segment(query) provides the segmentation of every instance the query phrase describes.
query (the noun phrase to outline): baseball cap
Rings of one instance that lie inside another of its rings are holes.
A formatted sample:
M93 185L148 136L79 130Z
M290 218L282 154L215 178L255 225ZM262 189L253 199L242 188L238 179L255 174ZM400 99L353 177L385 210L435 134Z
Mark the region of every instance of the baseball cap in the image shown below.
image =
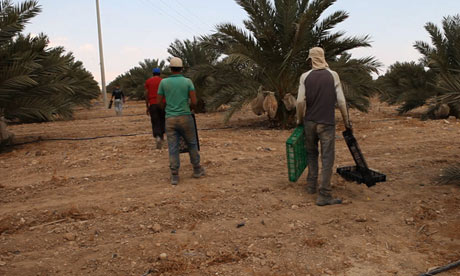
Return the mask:
M160 68L155 68L151 71L154 73L159 73L157 74L161 73L161 72Z
M177 57L173 57L172 59L171 57L170 63L170 67L183 67L183 63L181 59Z

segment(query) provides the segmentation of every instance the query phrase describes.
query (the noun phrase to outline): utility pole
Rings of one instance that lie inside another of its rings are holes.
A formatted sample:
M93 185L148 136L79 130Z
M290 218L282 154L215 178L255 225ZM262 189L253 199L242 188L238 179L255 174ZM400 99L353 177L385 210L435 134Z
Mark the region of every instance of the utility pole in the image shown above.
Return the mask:
M101 74L101 85L103 97L104 104L104 108L108 108L107 97L106 87L105 78L105 72L104 65L103 52L102 37L101 24L100 15L99 0L96 0L97 18L98 29L99 47L100 62Z

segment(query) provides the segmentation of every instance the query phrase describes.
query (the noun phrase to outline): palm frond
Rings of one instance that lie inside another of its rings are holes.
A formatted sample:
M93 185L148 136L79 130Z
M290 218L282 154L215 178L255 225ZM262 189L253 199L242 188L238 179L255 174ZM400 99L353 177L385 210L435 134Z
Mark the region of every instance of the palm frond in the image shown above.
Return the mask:
M38 5L38 1L25 1L15 6L10 1L6 0L2 0L0 3L0 45L10 40L17 34L23 30L26 23L30 22L30 19L37 15L41 10L40 6Z
M442 173L438 178L438 181L442 184L455 184L460 185L460 164L454 164L444 169Z
M220 75L214 75L215 83L228 83L219 88L219 97L212 97L208 99L208 106L218 106L222 103L229 103L237 109L253 97L258 86L262 85L266 89L275 92L276 98L280 101L286 93L296 94L299 76L309 69L306 60L309 49L315 46L321 46L325 49L328 61L332 63L337 60L348 51L357 47L370 47L370 36L346 37L344 32L332 32L336 26L348 18L348 13L340 10L324 17L324 12L336 2L335 0L273 0L240 0L236 2L247 12L248 19L244 21L246 30L240 29L231 24L221 24L217 26L217 32L211 36L207 38L206 47L210 47L226 55L225 61L227 65L239 64L248 71L240 72L240 83L250 76L254 84L251 89L237 88L224 79L220 80ZM355 68L348 71L344 79L347 84L349 97L357 97L356 106L365 111L372 84L371 73L376 71L380 64L373 58L349 60L350 64L356 64ZM234 90L240 91L240 96L234 95ZM358 63L363 66L357 71Z
M154 59L146 59L143 61L139 62L138 66L133 67L129 71L118 76L112 81L111 81L107 87L107 91L112 91L116 86L120 86L124 92L126 96L132 99L139 100L145 100L145 90L144 85L146 80L152 76L152 69L157 67L161 69L163 76L167 75L166 70L166 64L164 60Z
M4 44L0 49L0 56L3 60L0 64L0 108L4 116L15 121L26 122L45 121L59 119L67 119L72 117L74 106L90 106L90 101L98 97L100 92L97 83L89 72L84 69L81 62L76 62L72 54L66 53L63 47L48 48L49 39L42 33L36 37L20 35Z
M444 93L438 97L438 101L448 104L460 105L460 75L459 73L453 74L455 73L446 73L444 74L440 74L439 79L440 77L439 86L440 88ZM450 71L453 72L457 72L455 71Z
M377 84L381 92L381 99L391 104L400 104L398 110L401 114L407 112L417 107L424 105L429 99L435 95L438 91L433 84L436 82L436 74L433 70L426 71L423 64L418 64L414 62L408 63L396 63L389 68L385 75L381 77L377 80Z

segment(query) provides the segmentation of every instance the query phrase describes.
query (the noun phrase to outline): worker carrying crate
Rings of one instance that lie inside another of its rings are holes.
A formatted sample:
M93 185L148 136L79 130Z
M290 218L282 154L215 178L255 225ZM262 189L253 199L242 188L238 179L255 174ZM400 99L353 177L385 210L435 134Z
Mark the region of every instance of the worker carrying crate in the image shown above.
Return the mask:
M367 162L366 162L353 133L352 129L348 129L342 132L343 136L356 165L354 166L346 166L337 168L337 173L347 180L365 184L369 187L373 186L378 182L386 182L386 175L368 168ZM289 181L296 182L303 173L307 166L307 157L305 145L305 141L304 126L298 126L293 132L286 142L286 149L288 173Z
M319 193L316 204L322 206L342 203L341 199L332 197L331 179L335 156L335 105L339 107L346 129L352 131L345 98L339 76L336 72L331 70L325 59L325 54L323 49L319 47L310 48L307 62L312 69L304 73L300 77L297 99L297 122L299 126L288 140L286 144L287 148L287 153L289 177L291 181L296 181L308 163L307 192L311 194ZM322 168L321 173L321 182L318 184L319 166L318 168L319 149L318 144L320 144Z
M297 125L303 125L305 138L305 150L307 155L308 171L306 188L308 193L313 194L318 193L318 197L316 203L319 206L338 204L342 203L341 199L332 197L331 177L333 172L333 167L335 156L335 106L337 104L341 112L346 128L352 128L349 123L345 98L339 76L336 72L331 70L325 59L325 54L323 49L319 47L314 47L309 50L307 62L312 69L304 73L300 76L296 107L297 119ZM318 161L319 157L319 143L321 146L321 160L322 164L321 177L321 182L318 181L319 171Z

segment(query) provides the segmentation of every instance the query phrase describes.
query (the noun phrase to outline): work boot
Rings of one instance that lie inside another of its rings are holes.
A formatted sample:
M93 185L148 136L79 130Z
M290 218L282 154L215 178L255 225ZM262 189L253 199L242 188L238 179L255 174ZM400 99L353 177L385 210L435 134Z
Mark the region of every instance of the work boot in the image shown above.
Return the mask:
M316 202L316 205L321 206L331 205L340 204L342 203L342 200L337 198L333 198L332 196L327 196L319 195Z
M179 175L177 174L171 174L171 184L173 185L177 185L179 182Z
M199 167L197 167L193 169L193 177L196 178L200 178L200 177L205 175L205 169L201 166Z
M159 137L155 137L156 143L156 149L161 149L162 147L163 140Z

